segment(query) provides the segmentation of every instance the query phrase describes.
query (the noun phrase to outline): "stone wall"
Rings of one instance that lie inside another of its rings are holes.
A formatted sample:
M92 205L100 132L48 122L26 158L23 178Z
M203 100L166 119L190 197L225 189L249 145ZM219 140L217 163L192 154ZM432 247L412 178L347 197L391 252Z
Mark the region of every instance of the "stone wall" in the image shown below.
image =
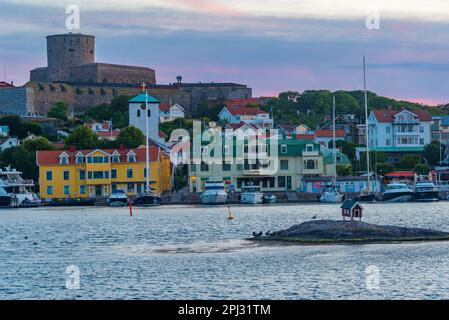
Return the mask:
M24 115L29 114L34 112L34 106L33 104L34 100L33 91L31 88L21 87L11 88L0 89L0 114L9 114Z

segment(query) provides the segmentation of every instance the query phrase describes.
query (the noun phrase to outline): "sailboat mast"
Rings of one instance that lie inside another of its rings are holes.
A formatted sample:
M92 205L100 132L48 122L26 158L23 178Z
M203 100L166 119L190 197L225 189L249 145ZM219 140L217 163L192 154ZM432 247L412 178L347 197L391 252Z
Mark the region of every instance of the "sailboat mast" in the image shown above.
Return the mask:
M335 96L333 96L333 179L332 183L334 187L336 184L336 176L337 174L336 169L336 146L336 131L335 126L336 128L335 117L336 117L335 110Z
M146 194L149 194L150 189L149 182L149 178L150 174L149 169L149 144L148 129L149 125L148 114L148 96L146 84L145 85L145 107L146 112L145 116L146 122L146 130L145 134L146 146L146 153L145 151L146 159L146 190Z
M369 151L370 153L369 146L369 135L368 114L368 110L366 80L366 65L365 56L363 56L363 70L364 92L364 99L365 115L365 119L366 151L366 156L367 178L367 187L368 193L370 190L370 156Z

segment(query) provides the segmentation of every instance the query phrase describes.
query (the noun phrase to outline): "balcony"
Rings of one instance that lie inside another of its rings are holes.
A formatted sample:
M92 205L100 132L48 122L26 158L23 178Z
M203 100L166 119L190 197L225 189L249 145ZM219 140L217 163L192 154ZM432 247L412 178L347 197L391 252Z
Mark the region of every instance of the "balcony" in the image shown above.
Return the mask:
M315 151L303 151L302 154L303 157L306 157L319 156L319 151L315 150L317 151L313 150Z

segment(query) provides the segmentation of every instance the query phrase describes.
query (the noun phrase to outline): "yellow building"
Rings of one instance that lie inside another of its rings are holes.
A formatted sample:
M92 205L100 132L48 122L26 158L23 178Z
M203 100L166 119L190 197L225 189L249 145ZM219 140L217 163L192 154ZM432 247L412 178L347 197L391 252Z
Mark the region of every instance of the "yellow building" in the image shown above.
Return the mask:
M38 151L36 156L39 169L40 196L44 199L61 198L79 198L108 197L114 189L123 190L131 197L145 192L146 166L145 147L133 149L127 149L123 148L117 149L74 150L73 148L65 151ZM172 183L172 172L170 158L163 150L155 146L150 146L149 150L150 168L150 183L155 192L160 194L171 189Z

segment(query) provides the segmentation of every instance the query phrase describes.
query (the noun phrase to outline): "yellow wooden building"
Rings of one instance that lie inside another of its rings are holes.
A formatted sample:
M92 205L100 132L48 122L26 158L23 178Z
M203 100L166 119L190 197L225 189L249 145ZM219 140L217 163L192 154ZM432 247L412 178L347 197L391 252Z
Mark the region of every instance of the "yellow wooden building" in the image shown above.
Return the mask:
M40 196L44 199L63 198L86 198L107 197L115 190L123 190L131 197L145 192L146 166L145 147L130 149L123 148L113 149L76 150L72 148L68 150L48 151L38 151L36 156L39 173ZM150 183L155 192L161 194L172 189L172 168L169 155L160 148L150 144L149 152L150 166Z

